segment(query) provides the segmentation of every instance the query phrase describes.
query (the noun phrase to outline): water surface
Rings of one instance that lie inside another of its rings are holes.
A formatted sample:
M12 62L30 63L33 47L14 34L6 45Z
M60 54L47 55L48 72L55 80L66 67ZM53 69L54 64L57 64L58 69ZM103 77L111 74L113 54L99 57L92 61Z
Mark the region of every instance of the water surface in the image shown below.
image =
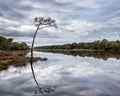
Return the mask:
M40 95L36 94L36 88L37 86L33 78L31 70L30 64L28 64L24 67L20 67L16 68L17 67L10 66L8 70L1 71L0 76L0 96L119 96L120 92L120 59L110 58L106 60L101 59L97 59L93 57L84 57L68 55L53 53L38 52L34 52L34 56L47 57L48 61L39 62L34 63L33 68L34 66L35 75L38 82L45 85L49 86L55 86L55 90L50 93L38 94ZM30 54L27 55L30 56Z

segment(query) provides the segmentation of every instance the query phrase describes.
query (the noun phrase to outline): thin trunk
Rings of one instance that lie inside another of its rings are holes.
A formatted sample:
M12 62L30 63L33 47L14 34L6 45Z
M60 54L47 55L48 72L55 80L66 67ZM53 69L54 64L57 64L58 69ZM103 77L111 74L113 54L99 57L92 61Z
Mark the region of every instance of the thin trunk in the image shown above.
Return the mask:
M41 89L39 86L39 85L36 79L35 74L33 67L33 51L35 39L40 26L40 22L39 25L38 25L34 35L33 38L31 49L31 59L30 63L33 76L34 79L39 89Z

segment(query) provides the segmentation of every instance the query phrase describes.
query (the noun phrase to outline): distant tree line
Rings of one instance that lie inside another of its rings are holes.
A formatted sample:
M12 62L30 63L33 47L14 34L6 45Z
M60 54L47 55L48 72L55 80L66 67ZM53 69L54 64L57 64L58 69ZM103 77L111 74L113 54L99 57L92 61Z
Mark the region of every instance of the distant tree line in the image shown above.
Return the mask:
M15 39L11 38L6 38L2 36L0 36L0 50L24 50L28 49L28 47L26 43L24 42L21 43L15 42L12 41Z
M38 47L36 48L45 49L87 49L98 50L113 51L120 51L120 41L119 40L115 41L109 41L106 39L105 39L101 40L102 41L98 40L93 42L88 42L74 43L70 44L58 45L46 46Z

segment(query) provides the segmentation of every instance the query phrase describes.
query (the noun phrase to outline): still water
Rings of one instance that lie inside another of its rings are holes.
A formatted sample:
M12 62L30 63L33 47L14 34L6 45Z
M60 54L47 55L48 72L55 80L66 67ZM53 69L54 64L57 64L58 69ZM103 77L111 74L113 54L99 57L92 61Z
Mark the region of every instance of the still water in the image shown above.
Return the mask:
M106 60L101 59L97 59L93 57L84 57L68 55L61 54L56 53L38 52L34 52L34 56L46 57L49 59L46 61L39 61L34 63L33 66L35 73L36 78L38 82L44 85L49 86L53 86L55 90L49 93L37 93L37 86L33 78L31 69L30 64L25 65L27 66L17 68L12 66L10 66L8 70L3 70L5 71L0 72L0 96L120 96L120 59L110 58ZM26 56L30 56L30 52L29 54Z

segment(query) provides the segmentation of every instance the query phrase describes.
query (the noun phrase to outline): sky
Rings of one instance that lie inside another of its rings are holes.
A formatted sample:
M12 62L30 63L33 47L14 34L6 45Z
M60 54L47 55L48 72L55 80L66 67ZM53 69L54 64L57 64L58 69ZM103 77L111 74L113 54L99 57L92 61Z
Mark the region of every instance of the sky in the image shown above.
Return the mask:
M9 38L10 37L14 38L14 41L21 42L25 42L29 45L31 45L33 35L36 29L34 22L34 17L42 17L46 18L50 17L53 19L55 19L58 27L57 29L53 28L52 27L40 30L39 31L36 38L35 45L36 46L50 45L57 44L63 44L77 42L90 42L92 41L106 39L111 41L112 40L120 40L120 31L119 33L120 27L120 0L0 0L0 35L5 36Z

